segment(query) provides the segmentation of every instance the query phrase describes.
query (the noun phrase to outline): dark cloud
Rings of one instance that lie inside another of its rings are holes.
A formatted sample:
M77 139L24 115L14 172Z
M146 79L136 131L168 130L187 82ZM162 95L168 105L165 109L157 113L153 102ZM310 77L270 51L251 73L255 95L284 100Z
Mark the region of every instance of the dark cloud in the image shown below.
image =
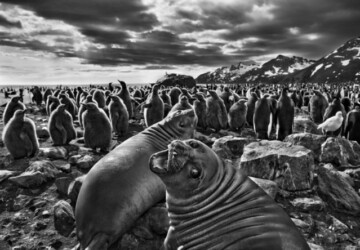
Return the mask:
M22 28L22 25L20 21L11 21L9 20L5 17L1 15L0 16L0 26L3 26L7 28Z
M148 8L142 4L141 0L124 0L120 1L108 0L88 0L84 2L83 0L59 0L55 1L33 0L1 0L0 2L19 5L24 8L32 10L39 15L48 19L61 20L69 24L76 26L82 32L90 37L94 34L93 40L99 39L99 42L104 42L104 40L99 34L105 35L108 38L104 39L110 43L116 43L120 33L124 33L128 30L133 31L143 31L150 30L159 23L155 15L148 12ZM98 31L91 27L97 27ZM109 39L112 34L113 40ZM108 30L105 33L104 29Z
M60 57L78 57L83 59L82 63L108 66L127 65L137 65L139 69L149 70L156 69L171 69L179 65L197 65L212 66L227 65L256 56L285 53L314 59L318 59L337 48L346 41L359 35L356 28L360 22L360 1L348 0L301 0L260 0L250 1L245 4L241 1L230 4L221 1L205 2L193 9L183 9L182 5L174 12L174 22L161 24L157 16L149 11L149 7L144 5L140 0L124 0L120 1L108 0L59 0L55 1L37 0L0 0L5 3L16 4L24 8L32 10L38 15L47 19L61 20L76 27L88 40L103 45L99 47L92 47L85 51L75 51L71 46L75 42L71 34L60 30L39 31L37 35L59 36L56 41L66 45L58 47L50 46L42 42L36 41L36 35L31 41L17 40L8 33L0 33L0 45L14 46L53 53ZM198 42L199 32L205 31L209 33L214 32L214 41ZM231 50L232 54L224 54L223 46ZM0 25L4 26L9 20L4 21L0 15ZM177 1L169 1L170 6L176 6ZM270 17L260 11L268 9ZM299 31L291 33L291 29ZM194 36L188 35L193 32Z

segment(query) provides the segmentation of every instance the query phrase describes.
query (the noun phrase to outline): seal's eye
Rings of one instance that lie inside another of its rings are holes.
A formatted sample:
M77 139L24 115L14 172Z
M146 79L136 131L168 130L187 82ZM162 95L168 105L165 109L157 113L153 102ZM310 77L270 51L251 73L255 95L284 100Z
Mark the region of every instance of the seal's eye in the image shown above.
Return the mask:
M190 141L189 144L192 148L198 148L199 144L198 143L194 141Z
M179 124L180 127L184 127L185 125L183 121L182 120Z
M190 174L191 178L192 178L196 179L200 177L201 173L201 172L200 170L196 168L192 168L190 172Z

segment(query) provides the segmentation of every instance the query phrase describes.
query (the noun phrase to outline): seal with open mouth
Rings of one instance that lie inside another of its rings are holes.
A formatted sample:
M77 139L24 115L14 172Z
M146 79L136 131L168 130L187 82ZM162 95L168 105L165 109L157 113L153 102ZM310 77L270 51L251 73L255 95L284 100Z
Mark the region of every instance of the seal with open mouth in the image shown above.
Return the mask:
M197 118L194 111L191 109L172 113L166 118L127 140L122 143L96 163L87 175L82 186L76 203L75 214L78 238L82 249L96 249L103 250L107 249L123 235L143 213L165 197L165 186L159 177L150 171L148 164L151 155L165 149L170 142L175 139L188 139L193 136Z
M177 140L168 145L168 150L162 151L152 155L149 163L150 169L160 177L166 186L166 199L170 221L170 227L164 245L166 250L182 249L211 250L239 250L243 249L250 250L269 249L276 250L295 249L299 250L310 249L303 237L284 210L278 205L258 186L238 169L224 165L222 160L211 149L201 142L194 140L181 141Z

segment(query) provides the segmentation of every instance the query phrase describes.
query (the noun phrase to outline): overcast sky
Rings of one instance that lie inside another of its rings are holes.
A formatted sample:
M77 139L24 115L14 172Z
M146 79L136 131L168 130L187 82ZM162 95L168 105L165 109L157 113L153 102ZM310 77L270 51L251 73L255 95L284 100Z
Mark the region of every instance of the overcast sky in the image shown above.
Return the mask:
M121 79L130 83L145 83L154 82L166 72L189 74L196 77L200 74L223 65L235 64L241 61L254 61L262 63L280 54L301 56L310 59L318 59L337 48L346 41L360 35L360 0L195 0L0 0L0 84L95 83L115 81Z

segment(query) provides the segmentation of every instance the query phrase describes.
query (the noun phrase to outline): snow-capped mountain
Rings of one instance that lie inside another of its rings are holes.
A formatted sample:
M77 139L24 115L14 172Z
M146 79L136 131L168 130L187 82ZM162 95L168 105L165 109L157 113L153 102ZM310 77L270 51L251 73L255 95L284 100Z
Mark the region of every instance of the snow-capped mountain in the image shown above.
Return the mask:
M283 81L288 81L290 80L300 82L327 82L332 83L350 81L360 81L360 37L349 40L340 47L324 57L320 59L315 63L309 67L302 70L282 80Z
M299 57L289 57L280 55L275 58L265 63L261 66L255 63L248 64L244 64L240 63L236 66L232 65L231 67L223 67L219 68L212 72L208 72L200 75L196 79L198 83L233 83L256 82L277 82L282 79L284 75L288 75L297 71L305 68L315 62L313 61Z
M308 67L316 61L309 60L301 57L295 57L297 56L289 57L280 55L275 58L263 64L261 67L248 71L241 76L240 82L268 82L275 83L281 80L285 76L293 73Z
M240 76L246 72L252 69L259 67L259 65L254 62L250 61L248 62L240 62L236 65L231 65L230 67L226 67L226 66L218 68L214 71L212 72L208 72L200 75L196 78L197 82L202 83L220 83L233 82Z

